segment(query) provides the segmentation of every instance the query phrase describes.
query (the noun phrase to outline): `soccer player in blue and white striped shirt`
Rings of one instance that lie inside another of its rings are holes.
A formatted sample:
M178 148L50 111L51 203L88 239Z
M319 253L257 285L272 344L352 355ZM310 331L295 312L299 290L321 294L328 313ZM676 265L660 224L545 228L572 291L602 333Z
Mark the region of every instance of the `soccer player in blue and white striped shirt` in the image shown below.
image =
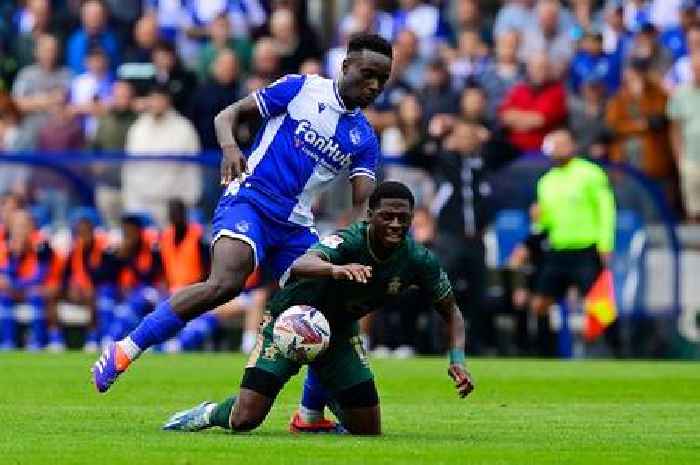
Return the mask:
M269 275L278 278L289 268L292 262L318 240L310 207L317 194L341 174L347 174L352 186L353 206L356 218L365 212L365 204L374 187L376 166L379 158L379 146L373 130L361 110L371 104L383 88L391 72L392 46L384 39L374 34L359 34L349 41L347 56L343 63L341 77L336 81L316 76L289 75L227 107L215 119L217 138L222 148L221 183L227 187L214 214L211 271L206 281L183 288L161 303L124 339L106 347L101 357L93 366L93 380L98 392L105 392L117 378L143 351L172 337L190 320L232 299L240 293L248 276L258 266ZM241 122L261 123L252 146L243 152L233 135Z

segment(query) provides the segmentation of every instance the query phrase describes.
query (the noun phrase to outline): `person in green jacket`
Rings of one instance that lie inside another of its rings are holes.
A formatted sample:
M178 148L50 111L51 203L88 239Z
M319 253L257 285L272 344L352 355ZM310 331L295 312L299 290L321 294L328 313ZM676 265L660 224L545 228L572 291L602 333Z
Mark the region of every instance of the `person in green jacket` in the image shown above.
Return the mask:
M543 314L557 300L563 298L569 288L575 286L582 297L587 293L607 263L614 246L615 216L615 201L606 173L598 165L576 156L576 146L569 129L560 129L549 134L544 140L543 152L550 157L554 165L537 183L537 202L540 214L536 227L547 235L549 248L542 263L542 268L535 286L531 307L536 314Z

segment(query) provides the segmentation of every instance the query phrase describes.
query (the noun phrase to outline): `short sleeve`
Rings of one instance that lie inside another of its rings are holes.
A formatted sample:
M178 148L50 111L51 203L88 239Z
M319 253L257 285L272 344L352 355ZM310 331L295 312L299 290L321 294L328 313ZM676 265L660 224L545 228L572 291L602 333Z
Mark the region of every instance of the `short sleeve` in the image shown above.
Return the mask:
M376 171L380 153L380 148L376 137L373 133L369 140L356 155L351 161L349 177L351 179L356 176L365 176L375 180L376 178Z
M353 258L357 256L358 242L358 232L352 228L338 231L321 239L320 241L310 248L310 251L318 252L329 261L334 264L345 264L354 261Z
M433 302L437 302L443 299L453 291L447 274L441 266L433 253L426 249L423 249L423 255L419 261L420 279L421 287L430 295Z
M291 101L299 92L305 80L305 76L301 75L291 74L283 77L268 86L257 90L252 94L263 118L271 118L277 116L286 112L288 105Z

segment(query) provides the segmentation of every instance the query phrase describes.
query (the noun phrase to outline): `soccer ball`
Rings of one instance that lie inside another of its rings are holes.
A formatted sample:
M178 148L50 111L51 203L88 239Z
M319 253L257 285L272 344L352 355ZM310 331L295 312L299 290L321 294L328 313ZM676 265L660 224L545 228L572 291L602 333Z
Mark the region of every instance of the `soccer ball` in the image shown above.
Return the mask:
M296 305L287 309L276 319L273 330L273 341L275 345L285 357L298 363L310 363L326 349L330 342L330 328L328 322L321 312L311 306L303 305Z

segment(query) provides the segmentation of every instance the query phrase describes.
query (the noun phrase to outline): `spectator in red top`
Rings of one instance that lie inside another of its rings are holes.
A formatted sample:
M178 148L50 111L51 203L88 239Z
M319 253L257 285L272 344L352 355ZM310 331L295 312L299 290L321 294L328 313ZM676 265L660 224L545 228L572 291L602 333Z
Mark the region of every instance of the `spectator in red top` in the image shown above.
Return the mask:
M546 134L555 128L565 123L567 113L565 87L561 81L553 79L550 62L546 54L539 53L532 56L527 63L527 75L524 81L514 86L506 96L500 108L499 114L501 123L505 129L509 141L515 148L524 153L538 151Z

